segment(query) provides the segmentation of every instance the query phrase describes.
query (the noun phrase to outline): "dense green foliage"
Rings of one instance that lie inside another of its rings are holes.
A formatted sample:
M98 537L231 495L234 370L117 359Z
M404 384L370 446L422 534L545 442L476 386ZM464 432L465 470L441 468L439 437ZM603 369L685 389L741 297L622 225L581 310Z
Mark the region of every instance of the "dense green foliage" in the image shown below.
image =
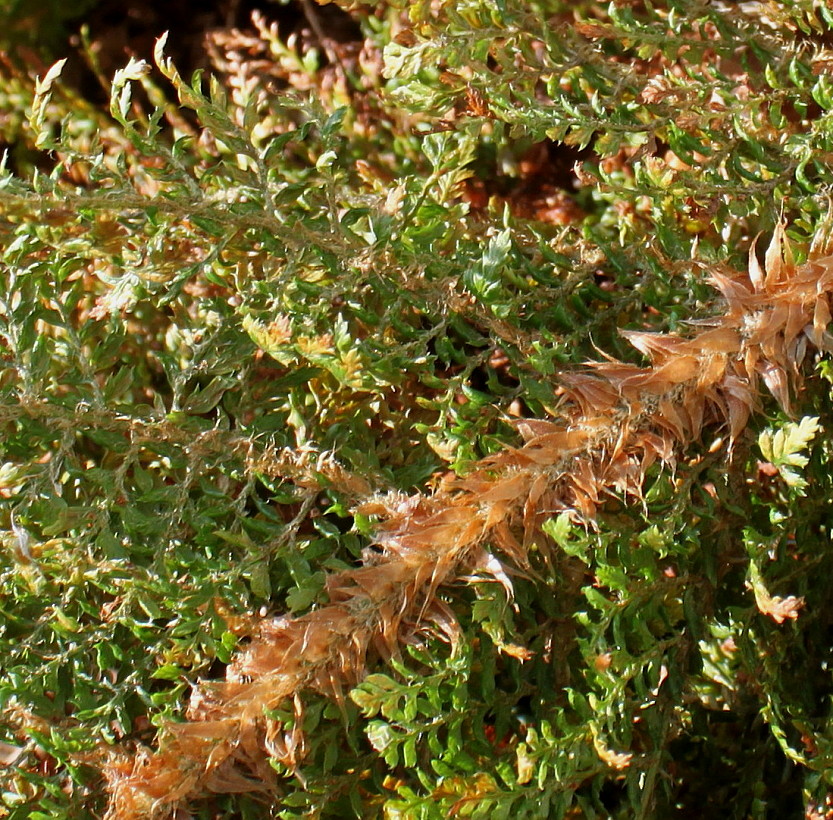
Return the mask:
M15 819L99 817L107 800L98 767L105 745L154 745L155 725L182 716L191 683L222 672L259 613L302 613L324 602L326 574L355 566L371 543L374 521L354 509L377 492L427 493L444 470L464 474L477 460L519 442L512 419L558 417L559 375L603 354L639 361L618 330L688 331L688 322L720 315L721 300L706 279L719 266L744 271L754 238L783 220L799 261L827 231L833 173L833 59L827 51L833 16L823 3L589 2L369 3L350 12L364 39L351 46L285 39L264 24L256 35L215 34L213 73L183 80L160 42L154 67L134 59L114 76L108 112L82 100L54 69L36 83L10 64L0 81L0 136L15 147L0 176L0 646L3 723L0 815ZM463 626L459 646L427 631L357 686L342 704L306 693L307 754L294 773L279 764L280 795L219 796L192 806L198 817L738 817L833 817L833 619L829 514L833 371L819 358L790 419L768 398L729 456L717 429L677 456L677 470L650 468L642 503L610 496L595 523L553 516L531 552L532 570L514 578L514 602L500 584L471 576L439 592ZM804 598L779 619L773 596Z

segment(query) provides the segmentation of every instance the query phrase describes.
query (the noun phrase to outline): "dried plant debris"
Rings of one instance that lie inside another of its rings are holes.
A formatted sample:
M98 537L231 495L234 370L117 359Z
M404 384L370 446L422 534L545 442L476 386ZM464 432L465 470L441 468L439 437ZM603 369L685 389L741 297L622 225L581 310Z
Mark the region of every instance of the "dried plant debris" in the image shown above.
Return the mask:
M360 505L359 511L378 516L377 552L369 553L363 567L334 574L327 579L328 604L298 618L269 618L258 624L250 644L233 659L223 682L205 681L194 687L186 722L164 726L158 752L110 753L105 769L111 796L109 820L164 816L187 799L206 792L244 791L268 788L274 779L269 756L293 768L304 755L301 691L311 689L337 699L364 676L370 655L387 659L420 630L437 629L452 645L459 635L455 616L436 594L440 587L464 573L485 572L511 589L511 580L489 549L519 569L527 566L527 549L540 535L543 521L562 511L591 526L611 495L640 499L646 470L657 461L672 468L681 451L706 430L737 440L759 403L761 382L787 411L801 385L801 365L809 350L829 351L830 294L833 289L833 257L821 256L796 266L779 225L761 267L752 249L747 273L713 270L710 280L725 298L725 311L694 336L628 332L625 337L651 361L645 368L613 360L589 363L585 371L562 374L561 415L554 419L517 422L525 443L481 460L466 476L446 480L433 495L379 496ZM800 599L771 597L755 589L759 609L779 623L799 616ZM287 700L293 703L297 718L290 730L268 715ZM630 757L606 750L616 768L627 767Z

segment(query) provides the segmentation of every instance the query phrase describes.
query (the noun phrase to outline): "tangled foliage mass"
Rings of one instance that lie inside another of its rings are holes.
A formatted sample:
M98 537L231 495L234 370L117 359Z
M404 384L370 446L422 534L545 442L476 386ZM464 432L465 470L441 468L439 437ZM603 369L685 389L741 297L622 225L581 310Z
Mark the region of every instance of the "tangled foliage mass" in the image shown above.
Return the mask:
M290 34L260 12L246 29L214 29L205 40L211 70L183 79L166 40L107 77L95 38L80 37L82 51L109 94L106 110L74 91L62 61L29 77L10 48L0 67L0 136L10 147L0 174L0 537L0 709L0 816L12 818L320 817L473 818L833 817L833 608L830 603L831 365L833 75L833 12L822 2L505 2L299 4L304 23Z

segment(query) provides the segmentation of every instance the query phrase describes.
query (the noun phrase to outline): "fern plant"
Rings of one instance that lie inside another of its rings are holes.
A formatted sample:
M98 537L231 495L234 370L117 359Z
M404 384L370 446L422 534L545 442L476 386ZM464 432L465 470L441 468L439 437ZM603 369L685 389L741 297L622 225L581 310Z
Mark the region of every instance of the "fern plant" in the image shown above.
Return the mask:
M310 37L288 37L257 13L250 32L216 31L207 43L216 71L183 79L160 37L152 63L135 58L114 75L107 112L85 103L61 80L61 62L35 79L10 68L0 90L3 126L39 163L7 162L0 177L0 328L4 352L0 383L0 441L2 804L6 817L158 818L188 811L199 817L609 817L831 815L829 546L830 306L833 266L829 237L829 9L820 3L743 4L738 9L692 0L646 4L508 3L346 5L363 39L350 45L327 39L313 8Z

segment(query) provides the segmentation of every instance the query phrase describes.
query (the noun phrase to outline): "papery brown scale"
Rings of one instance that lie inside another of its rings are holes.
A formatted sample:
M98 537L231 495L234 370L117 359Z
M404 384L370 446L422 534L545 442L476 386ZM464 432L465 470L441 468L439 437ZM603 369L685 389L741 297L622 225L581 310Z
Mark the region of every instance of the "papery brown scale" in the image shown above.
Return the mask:
M662 399L659 404L657 421L660 425L668 430L675 436L678 441L683 441L687 438L688 428L687 421L683 418L680 411L676 405L668 399Z
M661 460L666 463L670 463L673 457L674 451L673 442L661 435L649 431L645 431L640 434L640 442L646 454L652 454Z
M718 427L724 427L728 422L728 409L720 385L715 385L702 393L704 405L703 426L715 424Z
M824 345L824 336L826 329L831 321L831 312L827 296L820 296L816 301L814 306L812 327L810 335L813 342L818 348L823 349Z
M477 540L483 531L483 520L480 516L480 507L468 503L463 507L454 508L461 519L459 524L436 525L424 530L417 537L412 539L407 536L399 536L398 542L411 549L401 553L404 561L417 567L426 562L426 554L451 551L455 556L460 547Z
M726 371L726 357L719 355L708 355L702 359L696 383L697 389L701 391L718 383L721 381Z
M459 495L470 495L474 500L493 487L494 481L494 476L492 471L485 469L481 469L476 472L472 472L464 478L460 477L456 477L447 483L448 490L456 493L455 498ZM512 449L510 458L516 454L520 454L520 450Z
M581 489L577 486L570 476L565 476L563 483L560 489L561 507L565 510L569 510L573 511L579 519L584 520L587 508L595 509L591 501Z
M815 292L817 295L828 294L833 290L833 257L828 257L820 264L814 268L812 272L808 274L808 281L815 283Z
M248 673L234 680L234 673L229 674L227 669L227 681L202 681L197 685L200 690L208 689L211 696L210 704L203 713L202 720L209 719L224 719L232 712L257 699L259 689L265 685L264 681L269 680L274 673L267 672L264 678L255 682L249 679Z
M495 484L490 491L482 493L479 499L480 503L486 505L499 502L515 501L526 494L531 477L526 471L522 471L506 477L501 481ZM540 440L536 439L536 444Z
M303 658L304 662L314 664L328 657L330 641L335 638L330 631L334 626L338 626L346 616L342 614L334 625L332 614L328 611L321 615L322 609L310 614L319 616L313 619L305 615L302 633L292 645L294 651L285 653L286 662L275 664L277 658L268 654L268 644L264 647L266 651L261 653L258 665L261 669L256 669L252 658L243 668L248 675L254 676L265 667L269 669L280 668L284 670L289 662L296 670L298 662L292 660ZM340 603L334 606L341 607ZM339 609L339 614L344 610Z
M339 656L343 661L343 668L348 672L351 668L354 674L359 678L363 676L369 645L370 636L376 632L376 619L378 616L374 608L374 616L371 622L366 623L364 630L360 627L353 631L351 638L352 644L352 653L348 654L345 650L343 656L340 652Z
M262 714L255 720L240 720L238 724L239 728L239 748L251 769L256 770L264 769L266 773L263 778L265 784L274 783L275 773L268 761L263 759L261 738L259 730L262 720L266 724L277 724L279 721L267 720Z
M591 434L588 430L572 429L568 429L537 438L530 444L541 449L547 449L560 456L577 451L586 446Z
M665 361L669 358L678 355L680 349L686 347L688 342L679 336L650 332L621 330L620 334L636 349L645 355L655 364Z
M356 512L368 516L386 516L391 514L390 508L382 501L376 499L366 501L356 506ZM385 527L388 521L379 526Z
M679 443L686 443L692 440L694 436L692 429L692 422L684 401L678 399L677 403L673 404L674 410L684 431Z
M527 443L539 437L559 433L563 431L563 427L559 424L549 421L533 419L524 419L514 423L514 425L524 440Z
M722 384L721 389L724 395L731 396L745 404L750 410L757 405L757 395L750 385L749 380L745 380L733 375L727 375Z
M298 622L283 616L262 619L256 631L256 636L260 639L276 646L281 644L288 648L295 639L298 628ZM257 647L251 646L245 651L255 651Z
M698 375L701 365L700 360L693 356L680 356L669 361L656 370L656 378L662 382L666 382L671 386L690 381Z
M259 665L264 665L270 668L277 665L282 667L289 663L299 650L304 649L308 636L315 628L314 619L306 618L289 624L281 617L275 631L269 629L260 631L255 638L243 651L238 657L241 670ZM237 669L238 663L235 663L233 668Z
M736 317L732 317L730 312L729 319L738 318L751 311L751 307L758 303L758 299L742 281L735 277L729 276L721 272L713 272L709 278L711 284L728 300L730 309L737 312Z
M259 721L262 717L263 709L279 703L286 695L291 693L300 680L294 676L278 676L274 672L265 674L262 679L243 685L237 686L222 708L213 713L215 718L235 718L240 726Z
M785 238L785 233L783 224L779 222L775 227L772 238L765 255L765 268L766 274L765 285L768 290L772 291L781 280L782 276L786 269L783 263L783 255L782 250Z
M135 785L142 788L143 803L161 800L171 794L175 794L181 787L186 778L176 764L178 760L171 760L163 749L155 758L147 759L137 756L135 766L131 769L127 768L126 775L132 779Z
M216 743L209 751L204 764L204 775L213 779L214 772L228 762L234 752L234 745L227 741L222 743Z
M400 566L399 562L389 562L381 565L374 565L361 567L354 570L343 571L330 576L325 580L325 587L330 603L342 603L359 595L370 597L376 594L383 598L396 582L395 569Z
M163 751L151 758L145 758L137 755L135 765L125 775L111 780L109 786L113 796L112 804L107 816L115 818L137 818L148 817L166 806L175 805L177 801L189 795L196 786L197 778L196 774L185 774L179 768L178 763L184 760L189 760L191 756L180 753L173 758Z
M630 458L627 465L627 471L623 476L627 482L624 486L622 492L635 498L643 498L643 486L647 471L652 464L655 463L658 457L653 449L643 452L641 459L634 457ZM675 464L673 457L666 459L662 459L664 464L673 468Z
M747 279L717 270L710 279L728 302L722 318L708 320L708 329L688 339L631 330L623 335L654 364L646 369L613 360L589 364L585 372L563 375L559 391L561 422L525 420L516 425L526 445L484 458L469 474L442 483L435 495L377 497L361 508L382 516L376 543L383 553L367 551L367 565L332 576L326 581L331 603L296 619L266 619L228 668L226 683L196 686L186 728L169 730L161 750L148 759L136 755L131 766L113 757L106 770L112 796L109 820L148 817L154 808L174 807L179 800L204 789L251 788L249 778L231 768L234 763L268 781L266 750L294 767L303 756L302 714L289 729L263 715L283 703L306 687L325 692L343 706L344 688L363 675L371 647L383 657L392 656L403 642L419 640L429 630L455 645L460 631L454 614L437 596L437 589L472 567L493 575L511 595L512 585L499 562L482 545L494 545L517 566L523 566L532 540L540 535L540 519L564 510L590 523L597 515L601 499L615 491L638 498L646 472L657 460L673 467L678 448L700 435L704 424L726 424L733 442L742 432L757 403L760 378L785 407L800 384L798 369L807 339L820 348L833 342L826 329L832 318L827 293L833 289L833 258L818 259L795 270L782 227L777 227L765 256L764 271L751 255ZM515 534L523 527L523 544Z
M592 468L591 464L586 461L574 462L572 471L568 476L571 483L588 499L595 505L599 502L599 486L600 482Z
M394 538L386 539L385 543L386 549L399 555L401 559L409 564L417 566L424 562L426 554L435 551L438 544L449 548L458 541L459 536L465 527L465 523L455 524L446 524L424 525L420 527L412 534L399 534ZM471 507L472 512L476 514L476 508Z
M292 765L292 762L287 759L292 757L292 738L291 733L284 733L282 724L276 720L266 720L265 725L263 747L271 757L279 760L287 765Z
M770 392L788 416L792 414L789 390L789 384L788 379L783 369L773 364L763 364L759 367L759 371L765 384Z
M756 249L758 239L760 234L752 240L748 254L748 275L756 291L760 291L764 289L765 279L764 271L762 268L758 259Z
M601 415L594 414L580 419L575 420L576 429L580 429L588 433L588 443L597 443L603 439L609 437L611 433L612 423L615 417L618 423L628 418L620 412L615 414L608 413ZM620 411L624 409L620 403L616 409Z
M343 687L347 681L331 667L324 667L318 671L315 680L315 688L323 695L327 697L334 702L342 714L344 722L347 723L348 719L345 702Z
M349 637L349 643L339 644L335 649L335 657L331 669L331 676L335 676L342 688L346 685L352 685L360 680L364 676L367 645L367 636L371 633L368 629L363 635L361 631L357 630Z
M749 417L751 408L748 403L732 395L726 396L726 402L728 410L728 416L730 436L732 443L736 440L745 427Z
M514 507L507 501L504 500L485 506L483 525L485 529L490 529L512 514Z
M673 368L675 363L671 361L654 368L642 368L636 369L629 375L622 376L615 384L620 395L628 405L632 415L639 413L638 407L640 402L645 396L661 394L671 388L675 382L667 377L666 368Z
M574 509L577 509L581 516L586 520L594 520L598 507L598 498L594 499L579 488L574 488L574 495L572 503L569 506Z
M539 528L537 518L540 514L541 507L540 502L549 485L549 478L544 472L534 478L523 506L524 552L526 552Z
M741 347L741 339L737 330L729 327L719 327L700 334L687 345L686 352L693 353L697 352L692 348L697 348L702 353L727 354L737 353Z
M525 466L532 467L546 467L558 462L563 457L568 457L576 453L574 451L565 453L548 448L541 448L533 445L524 448L522 454L524 458Z
M618 402L618 394L613 386L593 375L576 373L563 376L561 380L561 395L563 399L577 405L580 415L585 417L613 409Z
M188 720L200 720L217 713L221 708L227 694L227 688L234 685L227 681L223 682L199 680L192 690L186 712Z
M391 602L387 601L383 601L380 605L379 610L379 620L380 628L379 633L383 650L381 654L383 658L398 655L398 632L401 619L401 615L399 611L395 610Z
M703 393L698 390L690 390L684 396L681 403L685 408L690 420L690 435L692 440L697 439L700 435L703 425L705 411L706 399Z
M512 532L508 522L503 518L495 527L492 534L494 542L504 554L521 566L527 565L528 561L523 545L520 543Z
M509 447L484 458L478 464L478 468L471 474L487 480L489 484L493 484L497 476L496 471L502 470L507 467L518 466L522 457L521 453L525 450L527 445L520 448ZM459 478L458 486L462 492L468 492L473 489L469 482L469 475Z
M425 614L425 618L436 625L444 638L449 643L453 655L457 654L462 636L462 631L455 615L448 605L435 597Z
M430 604L432 596L437 587L447 578L451 568L455 565L456 555L449 551L436 556L435 560L426 562L416 568L411 586L414 595L410 596L411 605L421 599L420 609L424 612Z
M789 317L790 304L785 303L777 303L767 310L757 311L757 326L745 341L747 345L773 344L786 325Z
M631 445L630 438L631 429L629 421L625 418L618 426L618 430L614 431L615 437L612 442L608 441L605 445L601 447L601 456L602 460L614 461Z
M790 377L794 380L801 381L795 378L799 375L798 370L805 359L809 340L808 334L812 332L812 328L808 325L803 334L796 339L787 351L787 360L794 364L794 370ZM817 349L824 349L820 347Z
M539 473L533 480L530 486L527 497L524 503L524 517L525 521L533 510L539 508L539 503L545 492L549 489L551 480L550 476L546 473Z
M407 566L400 562L393 561L381 564L354 570L354 580L360 586L371 600L381 601L393 595L400 587L408 571Z
M623 379L619 382L618 387L620 394L627 402L630 407L631 413L635 415L639 413L637 402L645 395L656 395L666 392L674 383L663 377L661 371L667 364L656 369L646 368L641 371Z
M276 668L288 669L297 666L297 660L293 662L292 643L286 650L261 640L252 640L251 649L247 649L243 655L237 657L231 674L241 677L250 677L265 674ZM298 635L299 639L294 645L296 653L300 653L303 645L302 636Z
M635 495L639 493L642 479L642 468L639 461L631 453L627 454L623 452L616 457L607 461L602 470L601 481L605 488L612 488L624 495Z
M607 361L603 362L586 362L585 366L602 375L617 392L621 394L622 385L643 378L646 374L651 372L649 368L643 368L632 364L615 361Z
M176 742L182 745L190 744L196 747L201 745L206 748L212 748L231 737L239 722L232 718L224 718L215 720L190 721L186 723L171 724L166 730L170 738L175 738Z
M731 378L739 378L743 381L751 386L753 390L757 390L758 364L761 358L761 352L759 348L751 345L745 348L743 358L734 363L735 375L727 375L724 380L724 384Z

